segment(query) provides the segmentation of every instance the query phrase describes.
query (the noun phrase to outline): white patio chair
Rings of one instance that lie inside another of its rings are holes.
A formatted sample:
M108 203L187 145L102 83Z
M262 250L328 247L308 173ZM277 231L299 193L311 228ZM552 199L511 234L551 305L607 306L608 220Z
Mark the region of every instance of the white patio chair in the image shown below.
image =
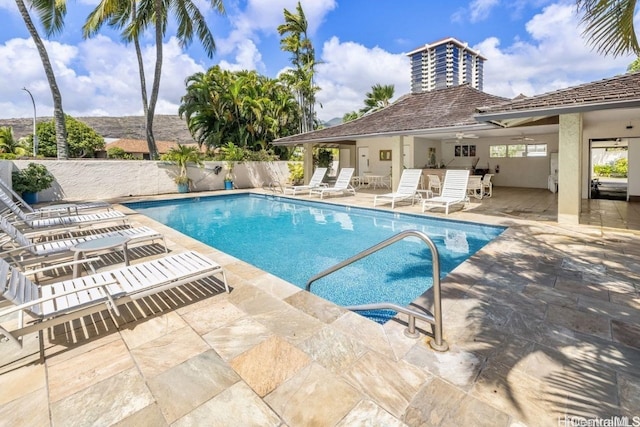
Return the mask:
M441 191L441 185L442 187L441 181L439 176L434 174L429 174L428 176L427 174L428 180L428 185L427 189L430 190L435 194L439 195Z
M465 203L468 199L467 190L469 175L469 170L447 170L442 188L442 192L440 196L437 196L423 200L422 211L435 207L445 207L445 214L448 215L449 209L450 206L458 203Z
M483 197L483 188L482 177L479 175L470 175L468 181L468 185L467 189L468 195L481 200Z
M19 269L0 259L0 296L12 304L0 310L0 320L18 313L18 324L16 329L9 330L7 326L0 326L0 335L20 346L22 345L21 336L108 309L116 316L120 315L118 306L129 302L214 275L220 274L227 293L229 289L224 271L220 265L196 252L185 252L138 264L74 279L43 285L37 285L27 278ZM34 319L25 323L25 315Z
M354 187L350 184L352 176L354 172L354 168L343 168L340 172L333 187L317 187L310 190L310 195L315 194L319 195L322 200L325 194L333 194L340 193L338 194L350 193L354 195L356 194Z
M391 201L391 208L393 209L396 201L406 200L410 198L412 201L412 206L415 201L415 198L419 196L417 192L422 173L422 169L404 169L397 189L395 192L384 194L374 196L374 208L378 202L382 203Z
M492 188L493 186L491 180L493 174L485 174L482 180L482 186L483 190L482 191L484 195L488 197L492 197Z
M292 195L296 195L299 192L306 191L310 191L318 187L322 186L322 182L327 171L327 168L322 168L318 167L314 172L308 184L306 185L300 185L285 187L284 192L287 193L287 191L292 192Z

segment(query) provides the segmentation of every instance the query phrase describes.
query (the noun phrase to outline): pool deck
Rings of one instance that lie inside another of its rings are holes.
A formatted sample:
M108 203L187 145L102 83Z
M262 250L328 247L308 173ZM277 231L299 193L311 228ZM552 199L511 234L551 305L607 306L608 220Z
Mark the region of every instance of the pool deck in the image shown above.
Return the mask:
M451 349L440 354L430 348L427 335L414 340L403 336L404 325L392 321L382 326L327 302L273 276L122 207L135 224L150 226L166 234L171 251L195 248L225 267L232 293L206 283L178 288L130 305L115 322L106 314L44 332L42 344L37 334L27 336L20 352L8 343L0 343L0 426L76 426L99 425L138 426L285 426L398 426L402 425L551 426L572 418L640 417L640 203L586 201L581 226L563 226L555 222L557 197L548 191L496 188L493 198L472 202L463 210L454 207L448 218L509 226L508 230L449 274L443 282L444 336ZM357 196L333 197L326 202L371 207L375 191L361 190ZM133 263L163 254L159 247L133 249ZM402 204L394 211L420 213L420 207ZM429 291L415 302L429 306ZM443 217L440 209L428 214ZM117 254L106 261L119 262Z

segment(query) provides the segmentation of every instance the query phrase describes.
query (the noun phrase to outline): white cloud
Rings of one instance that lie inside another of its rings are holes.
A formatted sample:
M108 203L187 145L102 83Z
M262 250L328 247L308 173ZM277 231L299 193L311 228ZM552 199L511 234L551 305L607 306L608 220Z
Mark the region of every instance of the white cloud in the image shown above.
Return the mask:
M120 44L104 36L98 36L93 39L82 42L75 46L64 45L56 42L44 42L52 62L57 83L63 98L63 107L66 113L74 116L97 115L142 115L142 107L138 68L133 47ZM0 99L11 101L3 113L3 117L30 117L32 113L31 100L19 88L26 87L34 94L38 116L51 116L53 110L50 90L40 59L31 39L13 39L0 46L0 57L8 59L0 62L0 74L16 84L11 87L0 86ZM164 46L164 57L159 97L156 112L160 114L176 114L181 98L185 92L185 78L193 73L205 70L191 58L182 52L177 41L172 37ZM153 68L155 57L155 46L143 46L148 91L150 94L153 78Z
M341 43L337 37L333 37L328 41L324 43L321 57L322 63L317 68L317 83L322 89L317 95L318 102L322 104L323 108L317 108L318 117L322 120L327 120L337 117L342 117L345 113L362 108L365 95L374 84L394 85L396 98L408 92L410 79L409 60L404 54L392 54L378 47L371 48L352 42Z
M470 18L471 22L478 22L487 19L492 9L497 6L501 2L498 0L474 0L469 4L470 12Z
M509 46L501 48L501 41L494 37L489 38L475 46L487 59L484 69L484 90L490 93L510 97L520 94L533 95L585 82L596 80L604 76L611 76L624 72L628 63L633 59L629 56L620 58L604 57L594 52L586 43L579 27L579 19L575 14L575 5L563 3L547 6L542 12L536 15L526 24L526 28L531 37L531 42L516 40Z
M243 54L236 52L245 48L248 40L255 46L260 43L260 37L264 35L277 35L277 27L284 22L283 12L285 8L295 13L298 0L248 0L245 10L233 11L227 11L233 28L228 36L217 40L218 51L220 55L234 55L237 59ZM311 37L323 21L326 14L336 7L336 0L303 0L301 4L308 22L308 32ZM256 69L264 68L264 64L256 61Z
M15 1L16 0L0 0L0 9L11 11L12 13L19 14Z
M263 73L265 69L261 54L257 48L253 41L247 39L239 42L236 46L235 62L232 63L222 59L219 63L220 67L231 71L252 70L256 70Z

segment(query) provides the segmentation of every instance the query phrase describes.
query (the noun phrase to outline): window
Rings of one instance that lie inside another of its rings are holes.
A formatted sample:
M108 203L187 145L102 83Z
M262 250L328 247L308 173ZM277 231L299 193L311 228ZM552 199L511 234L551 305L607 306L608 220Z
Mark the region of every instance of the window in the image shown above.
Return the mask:
M491 146L490 147L490 156L491 158L495 158L506 157L506 145L493 145Z
M547 144L530 144L528 145L527 146L527 156L530 157L545 157L547 154Z
M547 157L547 144L512 144L510 145L491 145L489 148L489 152L490 158L513 157Z
M507 146L507 157L526 157L526 145L524 144L513 144Z

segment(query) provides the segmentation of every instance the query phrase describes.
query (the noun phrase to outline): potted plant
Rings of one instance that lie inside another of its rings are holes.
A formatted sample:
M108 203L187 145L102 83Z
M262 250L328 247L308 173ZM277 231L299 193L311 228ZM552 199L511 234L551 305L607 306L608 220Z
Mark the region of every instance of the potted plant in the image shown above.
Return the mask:
M233 189L233 178L234 180L233 170L235 163L233 162L238 162L244 160L245 153L243 148L236 145L229 141L225 146L221 147L221 160L225 160L225 166L227 170L224 180L224 186L225 190L229 190Z
M233 188L233 162L229 161L225 163L225 164L227 171L227 172L224 179L224 189L227 190L232 190Z
M50 188L55 178L52 176L44 165L35 163L29 163L27 167L17 172L12 172L12 187L16 192L21 194L23 199L29 204L33 204L38 202L37 192Z
M195 146L189 146L178 144L178 146L170 149L168 153L163 156L163 160L170 161L178 166L178 172L174 178L179 193L184 193L189 192L191 180L188 176L187 167L188 163L194 163L199 167L203 166L202 155L198 148Z

